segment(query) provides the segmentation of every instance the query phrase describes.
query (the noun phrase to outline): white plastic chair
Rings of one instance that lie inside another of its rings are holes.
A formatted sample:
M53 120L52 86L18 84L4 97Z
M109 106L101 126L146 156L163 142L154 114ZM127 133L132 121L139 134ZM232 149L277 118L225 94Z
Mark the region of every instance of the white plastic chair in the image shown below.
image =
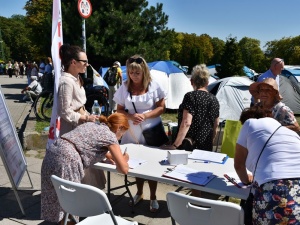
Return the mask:
M168 192L167 195L167 203L170 214L173 219L171 224L175 225L174 219L179 225L222 225L226 224L235 225L244 225L244 212L242 208L238 205L233 203L201 198L186 195L176 192Z
M114 215L112 208L105 193L101 190L95 187L88 185L65 180L54 175L52 175L51 178L53 184L60 204L63 209L67 214L65 218L64 224L66 224L68 219L69 214L87 218L76 224L81 225L91 225L95 224L108 225L138 225L138 223L129 221L122 218Z

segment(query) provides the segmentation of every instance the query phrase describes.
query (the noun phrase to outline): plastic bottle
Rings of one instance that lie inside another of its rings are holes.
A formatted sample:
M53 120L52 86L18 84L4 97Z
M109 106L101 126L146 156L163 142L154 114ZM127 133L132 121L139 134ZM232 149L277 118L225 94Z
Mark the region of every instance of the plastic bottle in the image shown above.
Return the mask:
M101 108L98 102L98 100L94 100L94 103L92 107L92 114L95 115L100 116L101 114ZM99 120L97 120L96 123L99 123Z

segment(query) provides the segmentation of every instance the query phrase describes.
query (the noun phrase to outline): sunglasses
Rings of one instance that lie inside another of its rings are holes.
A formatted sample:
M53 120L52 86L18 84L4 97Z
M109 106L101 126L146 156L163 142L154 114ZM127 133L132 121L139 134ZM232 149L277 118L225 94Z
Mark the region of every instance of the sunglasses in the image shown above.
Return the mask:
M128 59L129 63L137 62L135 63L140 64L143 62L143 59L139 57L137 58L130 58Z
M78 60L75 61L79 61L85 63L83 64L88 64L88 60L83 60L78 59Z

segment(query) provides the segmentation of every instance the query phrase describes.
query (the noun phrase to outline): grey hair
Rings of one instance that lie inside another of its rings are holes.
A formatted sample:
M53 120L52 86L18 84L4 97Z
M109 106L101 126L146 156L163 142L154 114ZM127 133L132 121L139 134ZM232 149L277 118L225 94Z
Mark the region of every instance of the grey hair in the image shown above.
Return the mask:
M201 64L193 67L191 80L193 84L197 89L200 88L205 87L208 83L210 74L205 64Z

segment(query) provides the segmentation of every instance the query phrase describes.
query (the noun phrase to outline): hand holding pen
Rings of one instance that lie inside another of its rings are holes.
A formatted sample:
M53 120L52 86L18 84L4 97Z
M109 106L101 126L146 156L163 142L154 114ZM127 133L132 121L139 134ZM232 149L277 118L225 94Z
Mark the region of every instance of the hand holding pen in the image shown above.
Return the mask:
M230 182L236 186L236 187L241 188L241 187L236 181L234 178L230 177L226 174L224 174L224 177Z
M127 146L124 151L123 156L126 160L128 163L129 159L129 155L127 153Z

